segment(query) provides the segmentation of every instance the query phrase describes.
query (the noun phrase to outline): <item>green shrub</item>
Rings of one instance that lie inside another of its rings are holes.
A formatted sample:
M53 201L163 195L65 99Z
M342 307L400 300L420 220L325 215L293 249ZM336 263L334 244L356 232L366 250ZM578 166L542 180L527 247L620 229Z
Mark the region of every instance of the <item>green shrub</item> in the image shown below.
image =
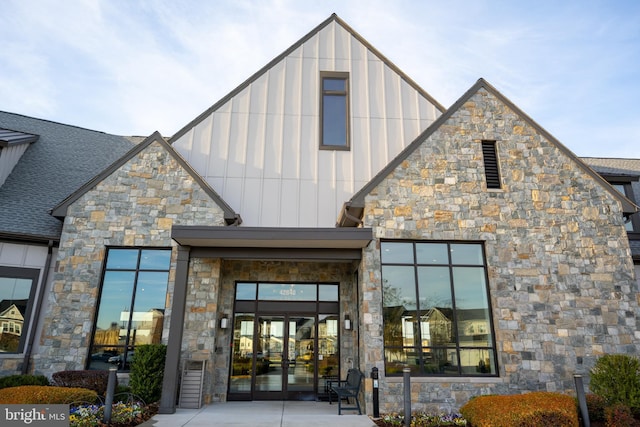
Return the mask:
M613 405L617 403L621 403L634 410L640 409L640 362L637 358L627 355L606 355L599 358L591 371L590 390L594 393L603 397L609 405Z
M83 388L93 390L100 396L105 396L108 383L109 371L101 370L78 370L74 371L60 371L53 374L52 379L53 385L64 387L68 387Z
M82 388L75 388L51 386L25 385L27 386L22 386L5 388L0 390L0 403L5 404L66 404L76 402L85 402L92 403L97 401L97 394L95 391Z
M475 397L465 404L460 410L463 417L474 427L536 427L543 426L566 427L578 427L579 423L578 413L574 398L570 396L558 393L544 392L532 392L518 395L495 395Z
M134 356L131 364L129 385L133 394L139 397L147 403L152 403L158 401L161 395L166 353L166 346L159 344L151 344L136 347Z
M43 375L22 375L18 374L0 378L0 389L11 387L15 387L25 385L39 385L44 386L51 385L47 377Z

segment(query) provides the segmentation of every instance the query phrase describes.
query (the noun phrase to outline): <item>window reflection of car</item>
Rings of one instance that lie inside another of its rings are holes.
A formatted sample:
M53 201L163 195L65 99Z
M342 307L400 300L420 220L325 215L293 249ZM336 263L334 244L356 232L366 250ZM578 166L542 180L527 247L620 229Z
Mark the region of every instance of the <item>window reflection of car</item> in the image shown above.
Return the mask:
M111 358L116 354L112 352L98 352L100 353L95 353L91 355L91 361L109 362Z
M123 366L123 355L121 354L116 355L111 357L108 359L108 363L116 364L121 368L128 367L131 362L134 355L134 351L128 351L126 357L126 359Z

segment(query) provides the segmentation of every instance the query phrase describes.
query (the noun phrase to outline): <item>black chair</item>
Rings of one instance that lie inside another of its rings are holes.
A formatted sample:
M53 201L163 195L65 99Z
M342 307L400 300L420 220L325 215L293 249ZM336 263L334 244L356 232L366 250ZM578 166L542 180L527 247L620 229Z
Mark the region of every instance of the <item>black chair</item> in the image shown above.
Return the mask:
M332 396L334 393L337 397L338 405L338 412L340 416L343 409L349 410L353 410L357 409L359 414L362 415L358 397L358 395L364 374L359 370L354 368L348 369L346 380L329 381L329 387L330 391L329 396L329 403L332 404ZM347 405L349 401L349 398L353 398L356 406L342 406L342 401L347 399Z

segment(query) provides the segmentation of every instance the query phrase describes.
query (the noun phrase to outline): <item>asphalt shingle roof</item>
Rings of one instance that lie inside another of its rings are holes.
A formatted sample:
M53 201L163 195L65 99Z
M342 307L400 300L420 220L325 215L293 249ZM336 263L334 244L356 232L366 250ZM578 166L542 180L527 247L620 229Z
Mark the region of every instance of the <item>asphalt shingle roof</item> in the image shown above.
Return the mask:
M603 174L640 177L640 159L599 158L593 158L582 158L582 160L598 173ZM636 204L640 204L640 181L635 181L631 183Z
M58 239L62 228L62 222L48 214L53 207L132 148L134 144L124 137L6 112L0 112L0 128L36 135L40 138L31 144L0 189L0 235L28 237L38 240Z
M593 169L600 174L607 175L614 175L636 177L640 177L640 159L601 158L581 158L586 163ZM640 259L640 241L630 237L630 248L634 259ZM633 193L633 200L636 204L640 204L640 181L632 181L631 185ZM640 215L640 212L633 215Z

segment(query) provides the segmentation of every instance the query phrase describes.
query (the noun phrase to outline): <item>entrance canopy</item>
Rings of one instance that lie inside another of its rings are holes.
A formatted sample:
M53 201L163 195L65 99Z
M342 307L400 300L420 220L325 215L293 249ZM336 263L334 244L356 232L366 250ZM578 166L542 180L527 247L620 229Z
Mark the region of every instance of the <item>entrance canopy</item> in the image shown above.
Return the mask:
M172 239L182 246L191 247L191 255L197 257L210 257L230 259L293 260L309 260L320 261L324 260L347 261L361 259L362 248L366 247L373 237L371 228L283 228L261 227L209 226L172 226Z

